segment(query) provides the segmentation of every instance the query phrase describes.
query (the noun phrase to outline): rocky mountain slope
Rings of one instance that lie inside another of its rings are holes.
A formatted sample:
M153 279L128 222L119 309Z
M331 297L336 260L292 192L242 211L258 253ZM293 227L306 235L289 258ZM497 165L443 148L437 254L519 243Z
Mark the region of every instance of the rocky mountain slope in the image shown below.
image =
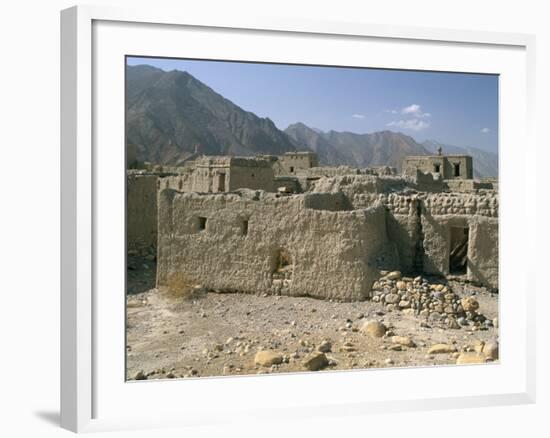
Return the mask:
M279 130L269 118L261 118L250 112L244 110L222 96L188 73L175 70L168 72L149 66L127 66L126 74L127 112L127 142L130 160L148 161L160 164L177 164L194 153L196 146L201 154L215 154L253 155L257 153L281 154L287 151L296 150L296 146L285 133Z

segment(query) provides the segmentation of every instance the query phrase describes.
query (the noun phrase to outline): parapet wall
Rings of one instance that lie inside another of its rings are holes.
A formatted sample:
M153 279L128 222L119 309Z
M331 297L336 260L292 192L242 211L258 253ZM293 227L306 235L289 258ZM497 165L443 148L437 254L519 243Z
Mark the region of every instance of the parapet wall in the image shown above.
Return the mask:
M315 182L314 187L310 190L313 192L336 192L341 191L350 198L357 194L373 194L386 193L396 191L402 191L411 185L410 181L400 176L381 176L364 174L358 175L343 175L332 177L324 177Z
M214 290L280 294L295 296L304 295L327 299L348 300L362 300L369 296L372 284L378 276L377 264L380 258L392 253L388 249L385 208L380 206L358 211L333 211L317 208L322 205L329 206L331 195L308 198L302 195L280 197L262 192L242 191L238 193L213 194L182 193L165 188L159 195L159 243L157 281L158 286L168 286L174 276L181 275ZM334 202L340 198L333 195Z
M330 177L350 175L373 175L377 176L390 175L397 175L397 172L395 168L388 166L382 166L363 168L357 168L349 166L343 166L331 167L328 166L324 167L314 167L307 169L300 169L296 171L296 175L312 178Z
M497 218L499 205L498 200L498 195L492 191L484 191L476 193L422 193L408 194L392 193L388 194L382 193L371 193L355 194L349 197L354 208L366 208L379 201L386 206L391 213L401 215L418 215L417 207L419 202L422 208L422 213L426 213L433 216L448 215L474 215Z

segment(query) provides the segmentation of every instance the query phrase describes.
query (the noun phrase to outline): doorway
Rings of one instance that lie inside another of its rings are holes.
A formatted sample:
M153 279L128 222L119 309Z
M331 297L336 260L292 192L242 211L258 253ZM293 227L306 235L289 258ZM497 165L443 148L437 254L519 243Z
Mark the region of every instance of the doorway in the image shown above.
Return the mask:
M469 236L469 227L451 227L450 232L450 242L449 265L449 270L451 274L463 275L467 273L468 246Z
M218 176L218 192L225 192L225 173L219 173Z
M454 166L454 175L455 177L459 177L460 175L460 163L455 163Z

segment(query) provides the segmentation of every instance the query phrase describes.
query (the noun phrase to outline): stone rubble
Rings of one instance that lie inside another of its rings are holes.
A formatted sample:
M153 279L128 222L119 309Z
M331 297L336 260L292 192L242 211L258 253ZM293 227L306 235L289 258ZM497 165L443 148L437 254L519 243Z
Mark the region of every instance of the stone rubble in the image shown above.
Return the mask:
M494 325L493 321L478 312L480 303L472 296L462 297L453 292L450 285L443 283L431 283L425 278L418 276L414 278L404 277L397 271L388 272L382 271L383 276L373 284L373 295L372 300L383 304L388 311L397 311L418 316L424 320L444 325L446 328L459 329L464 326L472 326L482 330Z

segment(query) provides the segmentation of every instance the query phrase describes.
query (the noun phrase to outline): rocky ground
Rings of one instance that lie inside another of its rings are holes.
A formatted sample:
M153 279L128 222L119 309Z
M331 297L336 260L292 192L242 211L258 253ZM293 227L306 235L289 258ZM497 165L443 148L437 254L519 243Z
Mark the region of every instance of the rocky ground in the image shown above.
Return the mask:
M484 288L458 281L419 277L407 279L396 272L386 273L375 285L375 299L363 302L343 303L300 297L212 293L198 286L185 296L154 288L154 260L134 257L129 260L127 309L127 379L154 379L308 371L421 366L489 362L498 360L498 295Z

